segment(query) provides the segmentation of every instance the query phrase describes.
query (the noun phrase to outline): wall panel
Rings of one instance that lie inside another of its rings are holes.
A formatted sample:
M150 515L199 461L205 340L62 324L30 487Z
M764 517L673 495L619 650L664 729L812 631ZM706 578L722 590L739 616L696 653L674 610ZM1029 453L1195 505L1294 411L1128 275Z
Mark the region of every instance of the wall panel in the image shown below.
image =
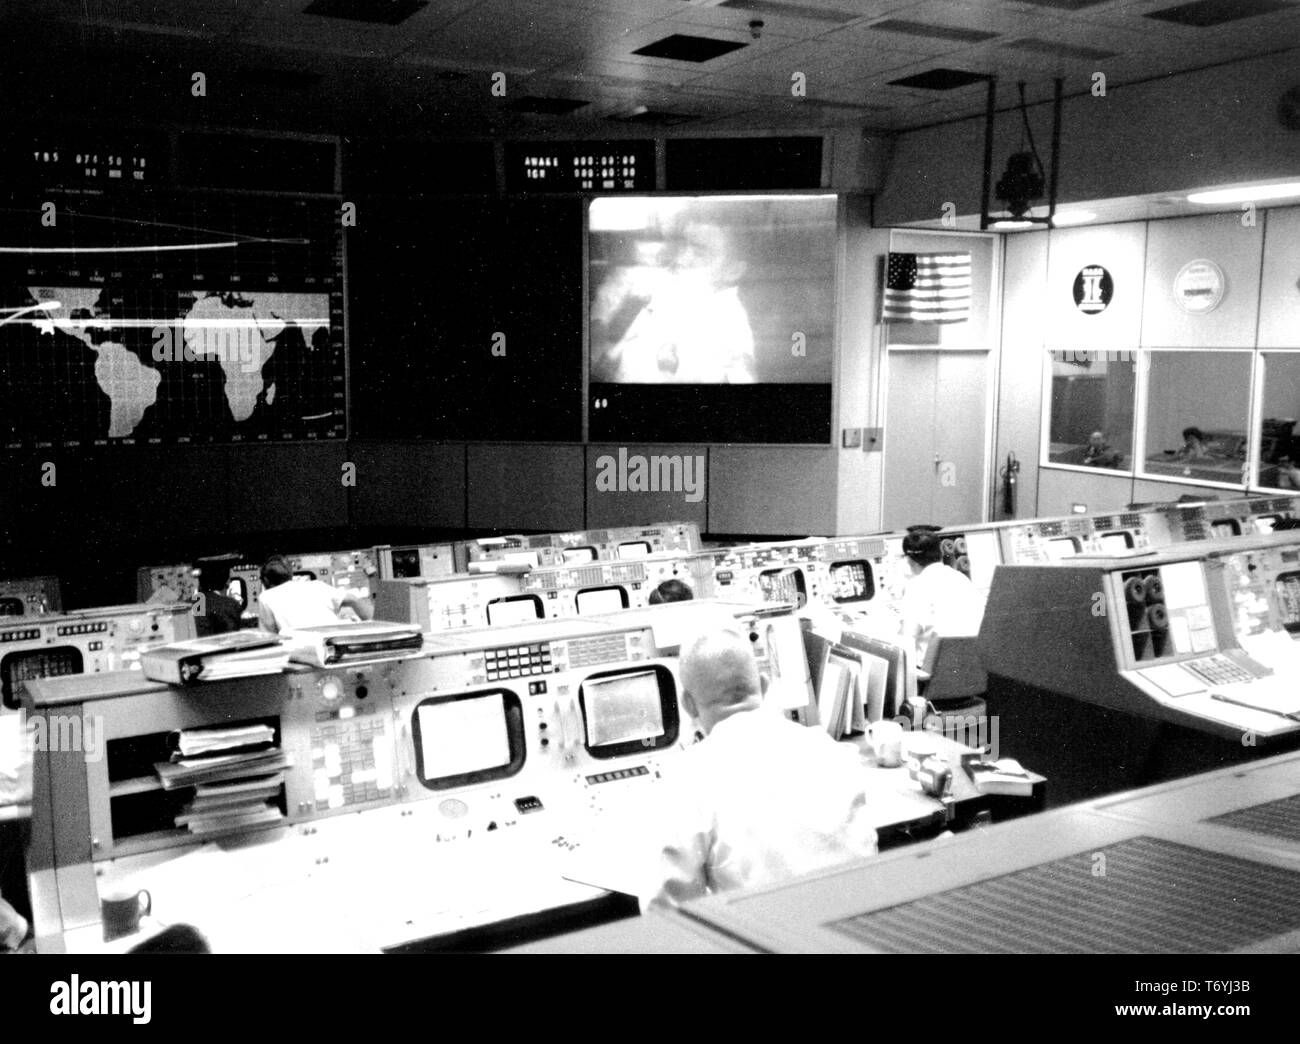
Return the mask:
M523 530L558 531L584 528L584 488L585 472L584 449L580 444L471 444L468 449L468 473L469 479L467 525L472 530Z

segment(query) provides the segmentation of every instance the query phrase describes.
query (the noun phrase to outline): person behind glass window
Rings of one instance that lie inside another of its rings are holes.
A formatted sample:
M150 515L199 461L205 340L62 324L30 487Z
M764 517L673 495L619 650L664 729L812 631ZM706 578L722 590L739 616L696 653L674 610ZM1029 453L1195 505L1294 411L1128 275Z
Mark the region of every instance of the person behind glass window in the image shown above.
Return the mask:
M1177 452L1177 456L1182 459L1204 459L1210 457L1211 453L1204 434L1198 427L1193 426L1183 429L1182 436L1184 443L1181 449Z
M1098 430L1091 434L1083 463L1087 466L1112 468L1119 467L1122 461L1122 455L1112 450L1106 441L1104 432Z

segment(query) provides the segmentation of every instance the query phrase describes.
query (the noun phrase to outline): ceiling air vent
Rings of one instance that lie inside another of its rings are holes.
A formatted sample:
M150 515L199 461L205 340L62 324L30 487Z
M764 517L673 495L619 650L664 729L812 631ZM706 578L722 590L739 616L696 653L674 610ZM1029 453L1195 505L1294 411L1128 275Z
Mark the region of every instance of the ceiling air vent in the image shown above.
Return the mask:
M971 84L984 82L989 78L984 74L942 67L888 82L894 86L945 91L967 86Z
M632 52L637 55L686 62L703 63L747 46L745 43L684 34L673 34Z
M393 25L400 24L427 5L427 0L316 0L303 10L304 14L323 16L369 23Z
M1295 7L1287 0L1195 0L1193 2L1146 13L1143 17L1196 27L1210 27Z

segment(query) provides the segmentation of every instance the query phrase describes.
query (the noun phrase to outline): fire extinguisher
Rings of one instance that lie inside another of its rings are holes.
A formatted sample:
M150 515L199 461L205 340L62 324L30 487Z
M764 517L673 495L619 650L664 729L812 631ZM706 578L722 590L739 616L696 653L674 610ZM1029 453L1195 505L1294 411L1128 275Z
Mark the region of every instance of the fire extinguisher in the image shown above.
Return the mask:
M1020 463L1013 452L1008 452L1006 463L1001 470L1004 514L1008 517L1014 518L1017 513L1017 478L1020 468Z

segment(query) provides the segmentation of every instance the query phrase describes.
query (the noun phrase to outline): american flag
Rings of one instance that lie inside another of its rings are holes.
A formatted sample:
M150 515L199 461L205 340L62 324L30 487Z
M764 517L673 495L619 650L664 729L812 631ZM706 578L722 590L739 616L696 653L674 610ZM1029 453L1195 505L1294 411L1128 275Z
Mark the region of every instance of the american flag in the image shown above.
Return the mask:
M888 257L886 286L883 307L883 320L887 322L944 323L964 322L969 319L972 296L971 285L971 253L920 254L890 253Z

